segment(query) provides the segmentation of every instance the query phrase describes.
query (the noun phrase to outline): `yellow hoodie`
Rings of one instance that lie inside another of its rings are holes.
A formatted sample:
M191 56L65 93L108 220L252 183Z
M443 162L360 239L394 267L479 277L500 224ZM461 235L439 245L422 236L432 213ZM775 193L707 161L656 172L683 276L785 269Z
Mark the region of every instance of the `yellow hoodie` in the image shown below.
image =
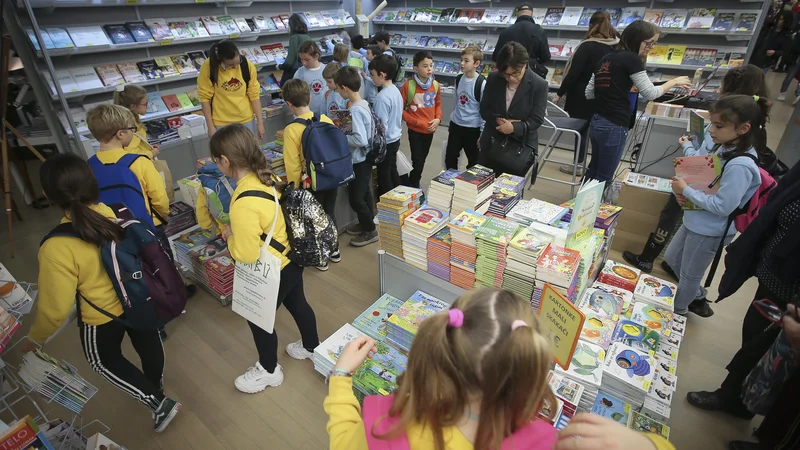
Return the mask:
M145 205L148 209L151 208L163 218L167 218L170 212L169 201L163 179L160 174L155 168L152 161L144 158L137 158L135 162L130 166L131 171L135 174L139 181L144 195ZM115 163L128 152L122 149L107 150L99 151L96 155L101 162L105 164ZM156 227L162 223L154 214L153 220Z
M218 235L224 230L225 224L217 220L212 215L207 206L207 196L203 187L201 186L198 193L195 205L196 218L199 226L205 230L214 230L214 226L217 225L215 230Z
M205 60L201 67L198 77L198 93L201 103L210 103L212 108L212 118L215 126L222 126L232 123L244 123L252 121L255 113L260 113L260 111L253 112L251 101L259 99L260 95L260 85L257 79L257 68L248 60L242 57L242 62L234 68L224 70L220 67L217 74L217 85L212 84L210 77L210 59ZM248 64L250 71L250 84L246 86L242 74L240 64Z
M283 255L270 246L269 251L281 260L283 269L290 261L285 255L290 248L283 214L279 205L277 218L275 214L275 204L269 200L257 197L247 197L237 200L241 193L252 190L262 191L272 195L272 189L263 184L255 174L250 173L238 181L231 201L230 216L232 234L227 241L229 251L234 260L250 265L259 259L261 245L270 245L261 241L261 235L269 233L273 221L277 220L272 238L287 248Z
M147 134L144 126L141 122L137 124L136 134L134 134L131 143L123 149L129 153L144 155L145 156L152 161L154 157L151 146L146 141ZM139 136L142 136L145 140L140 139Z
M99 247L75 237L65 236L55 236L50 238L40 247L38 255L39 267L37 309L35 320L28 337L41 344L56 331L68 317L71 310L76 303L77 290L87 299L110 314L118 316L123 313L122 306L115 292L112 284L102 264ZM112 320L88 305L85 301L80 301L81 316L84 323L95 326L104 324ZM112 220L116 216L111 209L101 202L89 208ZM61 223L71 222L68 217L63 217Z
M302 143L302 135L307 125L297 123L291 123L284 128L284 149L283 149L285 169L287 174L287 183L295 182L295 187L302 186L301 181L306 165L303 154ZM311 111L299 115L298 118L306 119L311 119L315 113ZM333 121L327 116L323 114L319 119L322 122L333 124Z

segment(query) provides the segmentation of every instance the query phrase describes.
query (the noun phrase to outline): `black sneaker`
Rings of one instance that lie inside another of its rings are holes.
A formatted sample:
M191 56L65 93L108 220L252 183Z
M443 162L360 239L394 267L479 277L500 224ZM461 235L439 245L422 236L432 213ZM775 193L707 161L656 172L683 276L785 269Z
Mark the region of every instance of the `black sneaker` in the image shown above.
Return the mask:
M329 256L329 261L335 263L339 263L341 260L342 259L341 254L338 250L337 252L333 253Z
M639 255L629 251L623 251L623 258L626 262L632 266L637 268L643 272L650 274L652 270L652 263L645 262L639 260Z
M368 245L374 243L378 241L378 236L377 231L374 230L369 232L365 232L355 237L350 241L350 245L360 247Z
M187 298L191 298L196 294L197 290L197 286L193 284L188 284L186 285L185 285L187 293Z
M686 397L689 404L699 409L710 411L721 411L738 418L748 420L753 418L754 414L748 411L742 406L735 408L728 406L721 395L717 392L701 391L689 392Z
M166 339L167 341L168 336L167 332L166 332L164 327L160 327L158 331L159 332L159 336L162 342L164 342Z
M760 444L752 442L742 441L730 441L728 445L728 450L763 450L763 448Z
M169 398L165 398L159 407L153 414L155 432L159 433L164 431L180 410L181 404Z
M689 311L701 317L706 318L710 317L714 315L714 311L710 306L710 301L705 298L697 299L690 303L688 307Z
M326 261L321 264L322 265L316 266L317 270L322 271L326 271L329 269L329 265L327 261Z
M679 278L678 276L667 262L665 260L661 262L661 266L664 271L671 277L675 280L679 282Z
M348 235L354 236L358 236L364 232L364 230L361 226L360 223L357 223L347 226L345 230Z

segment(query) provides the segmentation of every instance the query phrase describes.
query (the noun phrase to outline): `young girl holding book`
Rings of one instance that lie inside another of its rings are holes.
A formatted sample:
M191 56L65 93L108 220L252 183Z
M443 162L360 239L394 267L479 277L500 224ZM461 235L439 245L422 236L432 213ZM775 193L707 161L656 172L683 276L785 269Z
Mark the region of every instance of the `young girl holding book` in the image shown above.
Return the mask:
M761 183L756 145L762 119L767 114L768 100L759 96L729 95L722 97L710 107L711 123L708 133L717 147L716 151L723 165L722 173L717 181L719 190L714 194L708 194L689 186L682 178L674 177L672 185L678 202L682 207L688 201L702 210L685 210L683 223L667 249L665 260L678 276L679 282L675 299L674 312L686 315L691 303L697 299L705 304L705 295L701 286L703 275L713 259L722 238L729 243L736 231L734 227L726 228L730 214L746 205Z
M310 86L311 99L309 107L314 114L319 117L326 112L326 107L325 94L328 89L323 76L323 66L320 62L320 50L316 43L312 41L306 41L299 45L298 53L302 66L296 72L293 78L305 81Z
M145 155L151 160L158 156L159 152L159 148L158 144L150 145L147 141L147 137L146 130L142 122L140 116L147 114L148 99L146 90L140 86L131 84L117 86L113 98L114 104L122 106L129 109L133 114L136 120L136 129L131 142L124 150L133 153Z
M268 168L267 160L259 149L257 138L241 124L232 124L218 130L209 142L211 154L220 171L225 175L235 179L237 185L231 200L230 215L230 224L223 232L232 258L239 263L254 264L259 258L261 245L268 245L271 253L281 261L280 283L276 306L284 305L293 317L300 331L302 340L287 345L286 350L291 357L300 360L313 358L313 350L319 343L314 311L306 301L303 285L303 268L289 261L286 255L290 248L284 217L280 207L276 209L275 200L283 186ZM235 380L236 389L246 393L257 393L269 386L278 387L284 379L282 368L277 361L278 340L276 330L270 333L248 321L259 356L256 363ZM274 228L271 242L263 242L264 237Z

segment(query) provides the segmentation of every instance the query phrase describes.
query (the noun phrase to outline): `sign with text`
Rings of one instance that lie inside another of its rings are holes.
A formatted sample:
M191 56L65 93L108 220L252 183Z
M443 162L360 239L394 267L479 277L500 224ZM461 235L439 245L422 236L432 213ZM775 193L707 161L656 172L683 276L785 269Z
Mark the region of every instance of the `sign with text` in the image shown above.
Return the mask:
M269 251L269 244L264 244L261 248L261 254L258 260L251 264L236 263L234 277L232 297L232 310L246 319L269 333L273 333L277 303L278 290L280 282L281 261Z
M550 342L554 360L563 368L567 370L572 359L585 319L585 314L574 305L553 286L546 283L543 289L538 314L540 327Z

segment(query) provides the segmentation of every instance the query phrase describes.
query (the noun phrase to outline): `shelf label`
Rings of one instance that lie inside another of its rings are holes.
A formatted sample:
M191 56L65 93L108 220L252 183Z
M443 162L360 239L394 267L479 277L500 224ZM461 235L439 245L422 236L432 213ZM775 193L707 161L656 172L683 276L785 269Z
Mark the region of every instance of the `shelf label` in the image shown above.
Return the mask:
M204 3L205 0L195 0L195 3Z
M126 0L126 4L133 5L138 4L138 0Z
M234 34L230 34L229 37L230 39L234 39L239 37L239 34L237 33L232 33Z
M165 39L160 41L159 41L161 46L165 46L171 44L172 41L169 39Z

